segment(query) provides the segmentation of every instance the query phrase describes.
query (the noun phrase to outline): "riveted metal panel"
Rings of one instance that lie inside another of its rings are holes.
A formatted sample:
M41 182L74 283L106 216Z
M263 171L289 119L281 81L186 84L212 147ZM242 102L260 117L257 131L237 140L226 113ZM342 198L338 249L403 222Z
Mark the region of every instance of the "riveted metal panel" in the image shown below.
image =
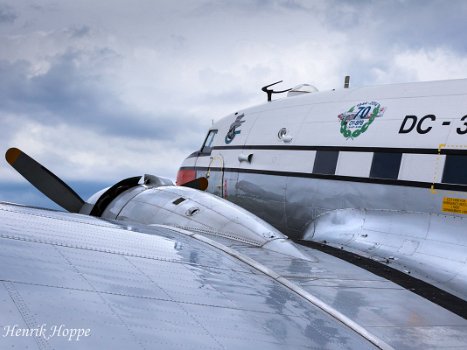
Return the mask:
M9 285L8 293L0 293L0 298L6 299L6 308L11 310L12 300L23 300L14 304L18 310L14 319L0 314L0 323L28 320L30 326L43 323L50 327L63 324L71 328L89 328L92 334L76 342L57 336L49 338L46 343L39 339L33 339L37 348L86 348L91 349L114 348L216 349L235 348L328 348L333 349L356 348L374 348L369 342L277 281L221 250L185 235L166 228L124 223L120 225L107 223L99 219L11 206L2 204L0 209L0 258L7 268L0 269L0 278ZM22 344L0 338L0 346L7 344Z

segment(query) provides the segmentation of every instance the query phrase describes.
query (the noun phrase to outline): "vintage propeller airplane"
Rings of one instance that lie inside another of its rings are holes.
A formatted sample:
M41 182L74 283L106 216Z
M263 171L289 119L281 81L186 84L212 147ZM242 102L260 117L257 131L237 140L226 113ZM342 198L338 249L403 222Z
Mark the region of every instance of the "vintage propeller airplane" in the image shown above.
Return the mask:
M0 280L1 348L193 348L238 349L261 348L366 349L465 349L467 340L467 80L414 83L348 89L348 79L344 89L321 92L307 84L276 92L270 84L263 88L268 97L266 104L236 111L211 126L200 149L186 158L179 171L176 186L168 179L150 175L127 178L85 200L51 172L16 147L6 151L6 159L25 179L70 213L27 207L9 203L0 203ZM288 93L286 98L272 100L274 93Z

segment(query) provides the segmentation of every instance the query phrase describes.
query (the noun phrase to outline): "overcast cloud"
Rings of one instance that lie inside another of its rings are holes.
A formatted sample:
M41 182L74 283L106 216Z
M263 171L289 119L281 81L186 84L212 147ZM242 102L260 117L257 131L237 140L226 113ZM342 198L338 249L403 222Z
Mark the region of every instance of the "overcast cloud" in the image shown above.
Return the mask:
M356 0L276 0L186 1L128 0L99 1L45 0L0 0L0 153L13 146L22 149L71 184L78 184L84 197L103 184L110 185L123 178L148 173L174 178L178 167L185 156L199 147L211 122L237 109L264 102L265 96L259 91L262 85L282 79L287 87L307 82L323 90L341 87L344 75L351 74L353 86L412 81L467 78L467 1L403 0L386 1ZM43 204L18 175L2 160L0 170L0 199L33 204Z

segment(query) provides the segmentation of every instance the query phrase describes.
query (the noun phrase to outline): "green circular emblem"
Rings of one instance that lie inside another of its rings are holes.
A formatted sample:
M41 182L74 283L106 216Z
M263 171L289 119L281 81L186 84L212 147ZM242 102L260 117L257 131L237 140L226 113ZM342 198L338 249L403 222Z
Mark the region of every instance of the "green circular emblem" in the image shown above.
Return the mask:
M339 114L338 118L340 122L340 133L347 139L353 139L359 136L363 133L367 131L369 127L377 117L382 117L385 111L385 107L383 107L377 102L374 101L370 102L363 102L353 106L346 112Z

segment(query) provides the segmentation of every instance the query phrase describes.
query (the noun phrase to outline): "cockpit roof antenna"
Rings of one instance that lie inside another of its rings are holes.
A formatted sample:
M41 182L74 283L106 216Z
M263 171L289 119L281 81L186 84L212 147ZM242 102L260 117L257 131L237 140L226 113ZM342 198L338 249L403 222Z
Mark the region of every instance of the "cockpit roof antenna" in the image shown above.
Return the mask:
M267 100L269 103L272 99L272 94L275 94L287 92L291 90L292 88L280 91L275 91L272 89L267 89L270 87L277 84L282 82L282 80L281 80L265 86L260 90L264 91L267 95Z

